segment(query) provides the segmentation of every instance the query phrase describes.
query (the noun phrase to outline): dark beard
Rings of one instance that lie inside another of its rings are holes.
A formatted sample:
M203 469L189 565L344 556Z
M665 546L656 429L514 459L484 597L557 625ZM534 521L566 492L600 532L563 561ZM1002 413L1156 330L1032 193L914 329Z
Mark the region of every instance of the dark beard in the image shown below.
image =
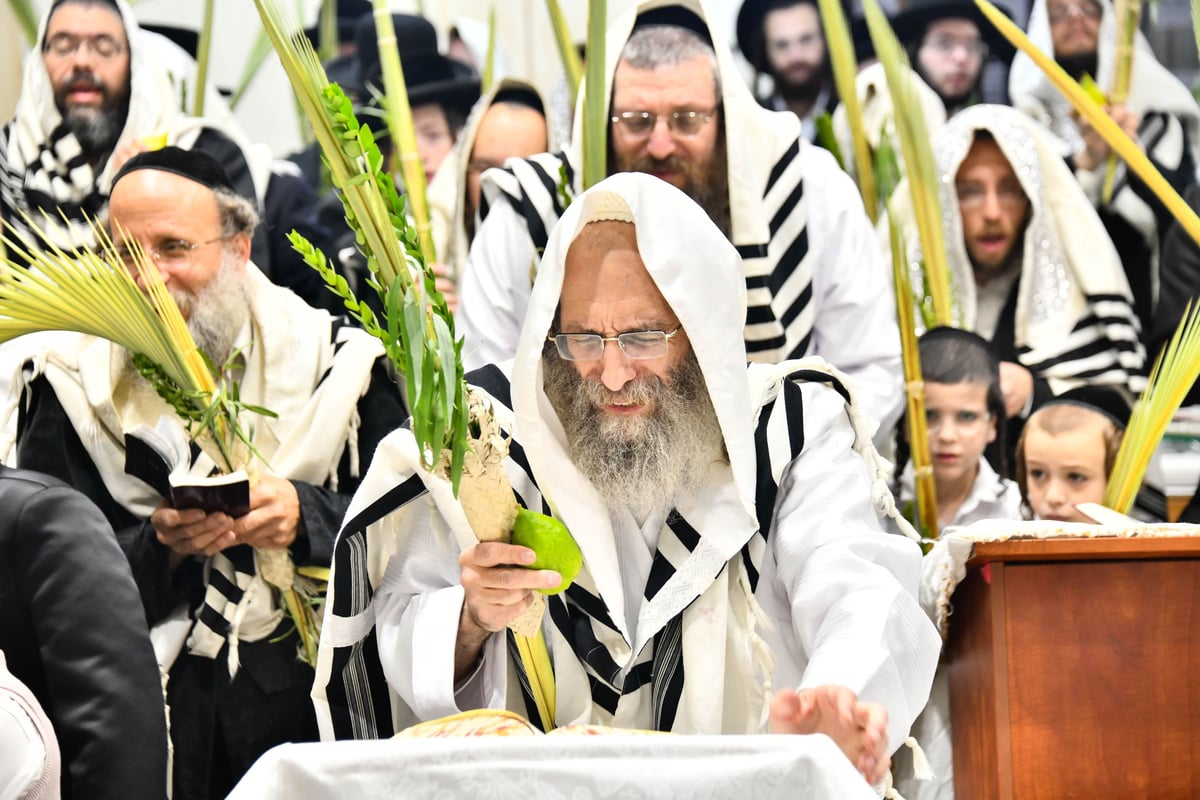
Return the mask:
M129 96L127 90L118 97L111 94L92 73L77 72L72 74L55 91L55 101L66 126L79 142L84 154L94 160L111 152L117 144L124 127L129 112ZM102 92L103 103L99 108L69 106L66 99L71 85L84 81Z
M544 388L565 429L571 460L613 509L627 508L641 523L654 507L672 507L679 498L697 489L714 463L726 460L721 430L698 362L693 351L670 373L666 382L651 374L630 381L620 392L610 392L596 379L583 379L572 364L560 358L553 344L548 343L543 355ZM614 400L654 403L650 415L631 419L610 418L599 406Z
M914 69L918 75L939 97L943 103L948 115L967 106L977 91L982 80L983 74L982 66L973 86L961 94L955 95L945 95L928 76L921 65L919 59L913 61Z
M685 183L681 190L705 210L707 214L727 238L730 236L731 226L728 184L728 172L723 122L711 159L704 165L672 155L665 159L656 159L649 156L636 157L628 162L617 157L610 146L609 163L615 167L609 173L634 172L651 173L657 171L676 172L684 176Z
M789 81L786 76L773 76L777 92L786 101L800 101L815 102L825 85L826 77L826 70L822 64L812 71L807 79L799 82Z
M1075 54L1068 56L1056 57L1057 63L1073 78L1078 81L1085 74L1096 77L1098 69L1098 57L1096 52Z
M997 267L978 266L968 255L977 284L983 284L996 278L1020 271L1023 261L1024 235L1024 226L1022 232L1017 238L1002 264Z

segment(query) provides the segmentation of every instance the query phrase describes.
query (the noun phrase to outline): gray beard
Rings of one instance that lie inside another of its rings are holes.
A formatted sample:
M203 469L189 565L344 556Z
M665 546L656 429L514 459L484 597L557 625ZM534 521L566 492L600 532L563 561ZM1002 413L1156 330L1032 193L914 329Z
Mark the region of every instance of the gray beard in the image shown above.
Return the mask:
M70 108L64 114L64 121L67 127L79 142L84 153L93 157L111 152L117 143L123 130L128 111L128 105L124 104L120 107L95 109L89 108Z
M249 315L248 301L242 276L236 270L235 255L223 252L221 269L197 297L172 290L171 294L181 312L187 315L187 326L197 346L207 355L218 373L232 354L236 340ZM129 353L122 350L119 372L135 384L144 381L133 366Z
M637 378L617 393L610 392L597 380L582 378L572 364L560 358L552 344L543 353L544 389L565 430L570 457L577 468L591 482L612 511L627 510L642 524L655 508L670 508L700 487L713 464L727 461L721 430L694 351L670 373L667 383L652 375ZM600 406L613 400L651 402L654 410L648 415L632 418L612 417L601 411Z
M235 342L248 316L248 302L242 275L237 272L233 260L238 257L223 253L221 269L197 297L172 294L181 310L190 312L188 327L199 348L208 355L217 369L221 368L232 354Z

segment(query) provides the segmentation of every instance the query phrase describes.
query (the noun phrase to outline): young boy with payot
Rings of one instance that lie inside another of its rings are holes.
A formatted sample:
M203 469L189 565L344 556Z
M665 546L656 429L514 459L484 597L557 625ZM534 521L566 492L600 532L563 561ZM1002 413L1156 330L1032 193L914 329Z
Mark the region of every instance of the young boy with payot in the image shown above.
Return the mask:
M1114 390L1102 387L1080 387L1067 392L1044 405L1030 416L1017 448L1016 473L1024 510L1035 519L1090 523L1094 521L1077 509L1080 503L1101 503L1130 415L1130 408L1124 397Z

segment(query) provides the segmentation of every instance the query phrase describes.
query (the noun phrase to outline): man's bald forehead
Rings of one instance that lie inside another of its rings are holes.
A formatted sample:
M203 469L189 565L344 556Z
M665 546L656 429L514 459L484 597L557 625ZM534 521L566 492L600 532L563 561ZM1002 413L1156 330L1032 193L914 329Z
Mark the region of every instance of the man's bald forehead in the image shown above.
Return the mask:
M570 259L570 252L577 247L588 250L628 249L637 250L636 230L634 224L625 221L613 220L601 220L588 223L576 237L568 251L568 259Z

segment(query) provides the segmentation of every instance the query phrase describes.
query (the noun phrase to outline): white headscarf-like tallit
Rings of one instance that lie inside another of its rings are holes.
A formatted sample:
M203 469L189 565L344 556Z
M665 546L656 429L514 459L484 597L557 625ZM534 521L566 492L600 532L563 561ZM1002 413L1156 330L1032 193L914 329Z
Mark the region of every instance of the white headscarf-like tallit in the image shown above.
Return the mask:
M745 348L740 334L745 310L745 289L736 252L700 207L671 185L650 175L623 173L606 179L575 200L553 232L539 271L513 367L512 395L516 438L522 443L543 496L572 498L560 511L567 525L581 545L599 591L610 605L623 605L623 591L607 508L590 482L572 464L561 425L543 390L542 351L560 299L567 250L589 220L604 219L614 194L626 205L635 222L639 256L688 335L704 376L725 439L737 492L737 506L726 509L730 525L706 533L717 565L731 558L756 529L754 496L755 464L751 424L753 409L747 385ZM704 280L697 280L697 270L703 266ZM686 229L688 236L665 234Z
M983 104L970 107L951 118L933 140L940 182L944 232L953 288L962 310L964 328L975 329L977 307L975 282L964 239L962 217L956 196L955 178L974 141L975 131L989 130L1015 171L1032 208L1024 237L1024 252L1015 317L1015 343L1021 362L1049 381L1057 393L1080 383L1085 372L1089 382L1118 385L1139 391L1144 355L1131 305L1131 293L1116 251L1096 213L1045 130L1013 108ZM906 180L893 195L893 212L903 225L911 264L918 265L921 253ZM1109 339L1107 351L1097 354L1088 347L1103 339ZM1098 318L1080 327L1094 311ZM914 288L919 287L919 273L914 272Z
M494 103L498 94L504 90L516 89L532 92L542 101L544 116L549 114L548 104L534 85L521 79L507 77L495 82L474 105L449 157L444 160L428 189L432 233L438 260L450 266L453 275L458 277L467 265L470 244L463 219L467 193L466 179L471 157L483 118ZM557 146L547 117L548 152L553 152Z
M1139 30L1135 35L1133 63L1127 107L1141 116L1150 111L1166 112L1181 118L1192 154L1200 154L1200 109L1188 89L1168 70L1159 63L1144 35ZM1068 155L1078 151L1083 144L1077 126L1071 118L1071 105L1029 57L1018 50L1009 73L1009 92L1013 105L1043 124L1059 139L1060 155ZM1115 66L1116 23L1114 11L1110 0L1095 0L1103 12L1097 40L1097 75L1092 76L1105 92L1111 88ZM1054 53L1046 0L1034 0L1027 28L1027 35L1036 46L1052 58Z
M42 50L50 13L42 17L35 43L25 63L21 92L13 120L7 128L7 141L1 142L3 168L0 180L3 205L18 212L24 211L42 225L41 212L28 206L25 192L34 191L50 196L60 205L81 206L93 215L106 206L116 168L111 158L97 169L84 162L70 169L69 163L83 152L77 139L63 127L63 118L54 101L54 90L43 61ZM153 137L166 136L166 144L189 149L206 127L216 129L237 143L247 159L261 206L270 174L270 154L264 149L250 146L241 132L224 121L191 117L181 110L175 81L185 80L160 61L159 36L142 30L125 0L114 0L129 43L130 96L128 113L115 149ZM90 247L94 241L85 220L73 218L65 229L54 208L47 210L56 220L51 224L55 242L63 247Z
M741 75L728 45L714 28L712 20L720 18L709 10L704 0L643 0L626 10L609 26L606 36L606 60L604 96L611 99L616 68L639 15L665 6L678 6L694 13L706 27L715 52L723 107L731 220L730 241L736 246L764 244L771 239L769 227L770 217L762 214L764 188L767 174L800 136L800 120L791 112L776 112L765 109L756 101ZM582 165L583 103L586 91L585 81L578 94L572 139L568 153L572 164Z

